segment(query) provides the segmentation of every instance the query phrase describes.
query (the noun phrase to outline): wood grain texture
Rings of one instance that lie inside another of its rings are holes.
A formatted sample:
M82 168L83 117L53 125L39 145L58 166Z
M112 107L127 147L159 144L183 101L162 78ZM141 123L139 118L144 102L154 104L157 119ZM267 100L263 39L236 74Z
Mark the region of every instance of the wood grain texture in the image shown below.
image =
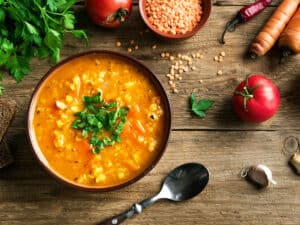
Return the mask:
M275 225L298 225L300 218L300 178L294 174L287 164L288 157L283 154L283 144L286 138L290 136L300 137L300 131L268 131L246 132L232 131L228 132L212 131L174 131L166 152L158 165L145 177L136 183L122 190L106 193L86 193L70 189L57 183L42 170L33 159L24 137L18 137L19 143L14 149L16 153L16 166L7 168L6 172L0 174L0 224L17 224L21 221L26 224L94 224L98 221L128 208L133 203L156 193L164 176L177 165L188 162L199 162L208 167L211 175L209 185L202 194L187 202L177 204L164 201L160 202L148 209L142 214L126 222L125 224L189 224L252 225L262 224ZM264 190L259 190L238 176L242 168L258 163L262 163L268 166L273 171L273 175L278 184ZM19 132L15 133L13 139L17 138Z
M8 142L15 156L15 164L0 171L0 225L15 225L20 224L43 225L94 224L99 221L127 209L131 204L156 193L164 176L172 169L180 164L193 161L202 163L208 167L211 175L209 185L202 194L187 202L177 204L164 201L158 203L124 224L167 225L192 225L196 224L219 225L299 225L300 217L300 177L295 175L287 164L289 156L284 153L284 142L289 135L300 139L300 108L299 104L300 72L300 56L292 56L287 63L279 66L277 62L279 54L275 47L267 56L253 61L246 57L247 48L267 19L272 13L275 7L270 7L252 21L238 27L236 31L226 36L227 42L225 46L219 44L218 41L225 23L234 16L241 6L253 1L247 0L241 1L219 1L229 6L213 6L212 14L207 24L196 36L181 43L163 42L150 32L139 33L146 28L139 16L136 5L130 20L118 29L106 30L90 24L81 6L77 7L78 27L87 29L91 44L87 48L84 43L68 36L62 51L62 58L81 52L94 49L106 49L126 53L130 40L134 38L140 49L130 54L144 62L158 76L169 95L173 111L173 130L168 148L158 165L146 176L135 184L121 190L108 193L87 193L74 190L58 183L43 170L34 158L26 138L26 112L32 91L42 76L50 69L48 61L33 60L32 71L19 85L7 76L3 76L5 89L3 98L17 100L17 116L7 134ZM279 88L282 96L281 108L274 118L260 125L251 125L240 122L233 113L230 101L234 87L249 73L263 73L272 79ZM183 80L178 84L179 94L172 94L165 76L171 63L161 58L159 53L166 52L190 54L199 51L205 55L204 59L193 61L198 70L185 74ZM238 176L242 168L256 163L263 163L270 167L278 184L265 190L258 190ZM205 119L194 118L189 112L187 99L192 91L199 97L207 97L216 101L216 105L209 111ZM222 49L227 53L223 63L217 63L212 60ZM116 41L121 41L123 45L119 48L115 46ZM222 77L215 74L220 68L223 72ZM154 50L150 47L154 44L158 47ZM199 84L198 80L203 80L203 84Z

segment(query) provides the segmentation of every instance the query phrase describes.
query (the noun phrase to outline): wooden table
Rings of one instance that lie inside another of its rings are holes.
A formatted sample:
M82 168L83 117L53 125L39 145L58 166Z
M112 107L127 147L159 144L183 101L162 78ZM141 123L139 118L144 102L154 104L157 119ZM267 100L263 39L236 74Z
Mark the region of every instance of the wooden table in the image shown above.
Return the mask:
M77 6L78 26L87 30L90 41L89 47L72 37L67 37L62 52L62 58L91 49L107 49L126 53L132 38L138 43L140 49L129 54L141 60L153 70L163 84L170 98L173 110L173 128L167 150L158 165L146 176L135 184L121 190L108 193L86 193L69 188L57 182L42 169L34 158L26 138L26 112L31 94L38 81L51 68L47 61L33 60L31 73L19 85L5 75L4 84L6 88L3 98L15 99L18 104L17 115L8 133L7 137L16 160L15 164L0 172L0 224L14 225L19 224L34 225L41 224L76 224L89 225L126 209L133 203L141 200L157 192L164 176L177 165L188 162L201 162L209 168L211 178L208 186L202 194L187 202L181 203L174 203L163 201L144 211L144 213L129 220L124 224L163 225L217 225L300 225L300 177L295 175L288 165L288 155L284 153L284 143L289 136L300 138L300 55L292 57L283 65L278 65L278 53L275 48L266 56L253 61L246 57L247 48L259 30L278 4L279 0L274 0L273 5L247 24L239 26L235 33L230 33L226 36L227 42L224 46L217 42L226 22L233 17L240 8L255 0L214 0L211 17L205 27L196 36L181 43L162 42L149 32L142 35L138 33L146 29L139 16L137 3L135 3L133 13L129 21L118 29L104 30L91 24L87 19L82 6ZM280 110L270 121L257 125L242 123L233 112L230 100L235 87L248 73L263 73L273 80L280 90L282 99ZM161 58L159 53L166 52L188 54L199 52L204 53L204 59L194 61L197 70L183 74L183 80L178 83L179 94L172 93L166 77L170 62ZM243 167L260 163L265 164L270 167L278 184L264 190L258 190L239 176L240 172ZM188 109L188 97L193 92L199 97L206 97L215 100L215 105L208 113L206 119L200 119L191 115ZM212 58L224 50L227 54L223 63L216 63ZM122 41L122 47L116 47L116 41ZM223 75L217 76L217 70L223 70ZM157 49L152 49L151 45L157 45ZM204 80L201 85L198 80Z

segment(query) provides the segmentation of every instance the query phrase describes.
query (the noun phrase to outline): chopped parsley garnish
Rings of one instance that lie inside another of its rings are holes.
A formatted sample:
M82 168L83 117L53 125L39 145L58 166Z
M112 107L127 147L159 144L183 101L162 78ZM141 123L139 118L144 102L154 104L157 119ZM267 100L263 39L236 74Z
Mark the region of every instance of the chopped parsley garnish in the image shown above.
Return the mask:
M93 146L92 153L97 154L106 146L112 146L117 142L121 142L120 135L125 125L126 121L126 117L128 113L129 109L128 107L118 107L117 102L115 101L108 103L101 99L101 92L93 96L84 96L82 99L85 105L85 107L83 111L75 113L76 120L72 123L71 127L75 129L80 130L83 137L85 138L89 138L89 143Z

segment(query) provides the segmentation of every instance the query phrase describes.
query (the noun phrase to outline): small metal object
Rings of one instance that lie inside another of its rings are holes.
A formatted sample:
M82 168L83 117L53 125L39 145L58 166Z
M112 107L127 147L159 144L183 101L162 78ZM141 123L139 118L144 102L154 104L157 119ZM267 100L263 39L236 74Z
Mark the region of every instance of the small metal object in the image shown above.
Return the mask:
M116 225L121 223L125 220L133 216L133 215L141 213L144 209L159 200L164 199L175 201L183 201L191 198L195 196L201 192L206 186L209 180L209 174L207 169L203 165L196 163L188 163L180 166L171 171L164 181L161 188L160 192L152 197L146 199L139 203L135 203L130 209L118 215L101 222L96 225Z

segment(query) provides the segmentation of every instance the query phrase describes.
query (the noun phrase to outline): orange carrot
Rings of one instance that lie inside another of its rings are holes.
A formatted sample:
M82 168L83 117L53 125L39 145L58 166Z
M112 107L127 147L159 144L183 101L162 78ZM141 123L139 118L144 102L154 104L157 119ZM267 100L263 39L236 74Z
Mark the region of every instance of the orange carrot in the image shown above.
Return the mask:
M288 55L300 53L300 6L284 30L280 35L278 44L279 46L282 50L282 57L287 57Z
M263 55L271 49L277 40L279 36L284 29L286 25L296 11L300 2L300 0L283 0L281 4L278 7L257 36L253 42L250 48L251 57L254 58L257 56L261 56Z

